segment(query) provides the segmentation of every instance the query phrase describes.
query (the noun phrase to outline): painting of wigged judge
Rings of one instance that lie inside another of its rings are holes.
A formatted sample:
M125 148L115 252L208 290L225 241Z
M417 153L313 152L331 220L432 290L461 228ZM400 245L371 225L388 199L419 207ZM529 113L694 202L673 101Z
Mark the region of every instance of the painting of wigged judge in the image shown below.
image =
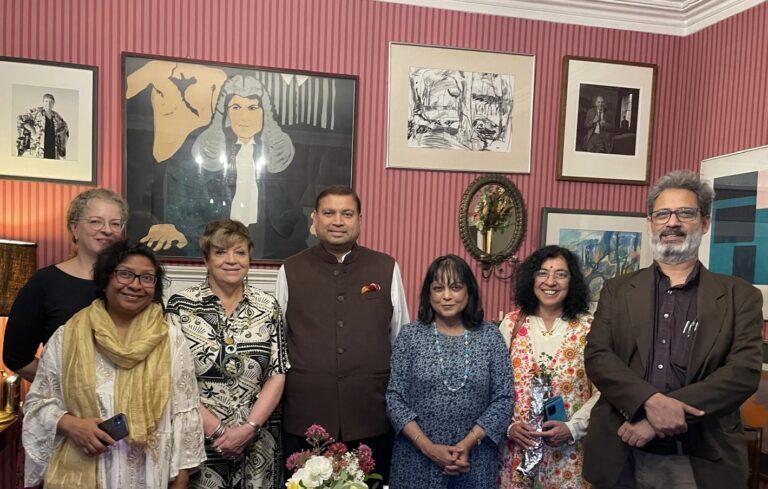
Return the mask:
M311 214L317 194L331 184L351 184L353 145L355 82L353 78L260 70L237 66L195 63L172 59L125 56L126 156L126 195L131 211L127 232L130 237L148 244L162 256L177 258L194 258L200 255L198 242L206 222L218 219L235 219L247 225L254 244L251 260L280 261L314 244L315 238L309 232Z
M576 143L575 151L595 153L607 153L621 155L636 155L636 147L639 95L639 89L615 86L599 85L581 83L579 87L579 106Z

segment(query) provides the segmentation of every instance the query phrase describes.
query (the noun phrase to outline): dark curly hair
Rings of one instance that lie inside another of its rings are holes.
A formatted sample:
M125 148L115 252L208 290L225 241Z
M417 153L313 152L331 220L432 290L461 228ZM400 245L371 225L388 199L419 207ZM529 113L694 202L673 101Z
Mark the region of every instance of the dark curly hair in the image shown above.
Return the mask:
M535 314L539 304L534 291L534 273L540 269L544 261L549 259L560 258L564 259L568 266L570 277L568 293L563 304L563 319L568 321L588 312L589 300L588 288L586 284L577 258L572 252L565 248L555 245L549 245L535 251L519 265L516 273L515 296L515 301L523 313L530 315Z
M162 304L165 277L164 271L153 251L145 245L140 243L135 243L128 240L122 240L114 243L100 252L94 265L93 274L97 297L106 300L105 290L116 268L127 258L132 255L139 255L147 257L153 265L157 279L153 301Z
M467 289L468 298L467 307L460 313L464 326L468 329L478 328L485 318L477 282L467 263L461 258L455 255L445 255L435 259L430 266L424 279L420 294L420 302L418 314L418 320L423 323L428 324L434 321L435 313L430 303L431 291L431 286L434 281L447 284L454 283L463 283Z

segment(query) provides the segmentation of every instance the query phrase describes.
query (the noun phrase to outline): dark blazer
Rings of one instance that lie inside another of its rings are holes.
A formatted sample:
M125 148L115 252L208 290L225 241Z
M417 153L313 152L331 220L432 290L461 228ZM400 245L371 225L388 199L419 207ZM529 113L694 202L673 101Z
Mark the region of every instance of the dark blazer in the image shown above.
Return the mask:
M698 331L690 354L685 387L666 394L706 412L704 416L688 420L689 454L698 488L745 487L748 473L746 443L740 419L739 407L758 387L762 362L762 295L756 288L741 279L710 272L700 265L698 297ZM616 483L631 448L621 441L616 432L625 420L637 421L644 418L643 402L658 390L643 379L650 350L652 321L650 317L654 283L654 268L648 268L609 280L603 288L585 350L585 362L588 376L602 394L593 410L585 443L584 478L597 487L609 487Z

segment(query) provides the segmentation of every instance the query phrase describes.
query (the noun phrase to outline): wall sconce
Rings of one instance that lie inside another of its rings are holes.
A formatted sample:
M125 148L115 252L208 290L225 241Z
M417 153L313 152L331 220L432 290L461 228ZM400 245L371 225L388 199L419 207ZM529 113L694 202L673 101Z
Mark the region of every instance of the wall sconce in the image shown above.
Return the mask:
M26 283L36 271L36 250L37 246L35 243L0 239L0 316L8 316L12 305L18 292Z

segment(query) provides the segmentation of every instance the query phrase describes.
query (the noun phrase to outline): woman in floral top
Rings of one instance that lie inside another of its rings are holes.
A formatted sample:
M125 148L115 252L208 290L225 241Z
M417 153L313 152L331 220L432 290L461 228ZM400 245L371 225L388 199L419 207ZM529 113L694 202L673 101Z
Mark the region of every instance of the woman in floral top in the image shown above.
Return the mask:
M282 395L288 363L281 313L277 301L270 295L246 283L252 244L247 228L233 219L209 222L200 243L208 273L206 281L172 296L167 303L167 319L170 324L180 326L187 339L194 360L201 401L207 460L202 471L191 478L191 487L210 489L273 489L279 487L281 473L280 412L276 409Z
M522 488L545 488L570 489L590 487L581 477L583 450L581 439L585 436L591 409L599 396L585 375L584 362L584 348L592 317L588 312L588 291L576 257L567 249L556 246L548 246L536 251L521 264L518 270L515 297L518 308L507 315L500 327L508 346L513 368L515 400L514 416L507 430L507 442L501 444L500 454L501 464L499 487L503 489ZM551 396L562 396L569 421L544 421L541 431L537 431L529 423L533 377L540 375L551 377ZM517 469L523 460L524 450L532 446L538 437L544 440L543 457L532 474L533 480L524 478Z

